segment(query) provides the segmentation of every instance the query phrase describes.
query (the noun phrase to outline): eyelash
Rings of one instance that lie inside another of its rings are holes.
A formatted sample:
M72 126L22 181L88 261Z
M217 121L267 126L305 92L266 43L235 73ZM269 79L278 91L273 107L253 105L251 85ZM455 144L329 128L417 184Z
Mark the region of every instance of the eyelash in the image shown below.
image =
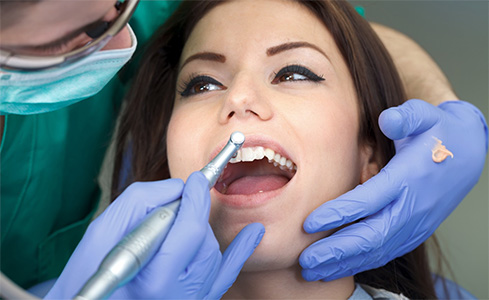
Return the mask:
M273 79L272 84L278 84L278 80L283 77L286 76L290 76L294 74L298 74L306 77L305 79L301 79L291 80L292 81L308 81L317 82L325 80L323 76L319 76L307 68L303 66L299 65L287 65L287 66L283 68L275 74L275 78Z
M220 86L222 89L226 89L223 84L211 77L206 75L201 75L191 74L188 80L184 81L179 87L178 92L182 97L188 97L196 94L208 92L209 90L208 85L211 84ZM305 67L300 65L288 65L276 73L274 78L271 83L274 84L278 84L283 77L287 76L284 81L306 81L317 82L325 80L323 76L319 76ZM306 77L303 79L289 80L290 76L293 76L293 74L297 74ZM207 90L203 90L204 86L207 86ZM194 90L198 87L199 91Z
M182 97L188 97L199 93L203 93L207 91L202 91L202 87L204 86L208 86L210 84L218 85L226 89L223 85L223 84L211 77L206 75L198 75L192 74L187 81L184 81L180 86L178 92ZM194 90L193 89L199 86L200 84L200 92L198 92Z

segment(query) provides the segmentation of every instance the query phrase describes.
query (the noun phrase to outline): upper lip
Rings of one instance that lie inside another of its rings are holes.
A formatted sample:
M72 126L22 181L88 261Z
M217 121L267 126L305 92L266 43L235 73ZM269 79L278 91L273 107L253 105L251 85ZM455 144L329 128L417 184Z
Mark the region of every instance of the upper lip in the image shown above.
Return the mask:
M296 161L292 154L287 151L280 143L269 137L263 135L253 134L245 134L245 142L241 148L252 147L257 147L259 146L270 149L281 155L281 156L289 159L296 164ZM227 140L220 142L216 148L212 151L210 156L207 161L209 162L222 150L229 140L229 137Z

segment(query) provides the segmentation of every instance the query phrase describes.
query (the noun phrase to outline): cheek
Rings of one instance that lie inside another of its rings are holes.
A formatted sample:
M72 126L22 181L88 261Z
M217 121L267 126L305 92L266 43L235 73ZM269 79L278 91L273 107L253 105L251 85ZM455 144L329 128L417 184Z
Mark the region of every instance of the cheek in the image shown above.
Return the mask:
M310 167L311 173L305 176L309 178L310 184L315 186L317 190L319 201L318 205L326 199L333 199L356 186L360 181L360 154L358 142L358 127L359 129L356 105L349 105L329 105L326 107L322 107L322 113L314 120L310 117L306 126L320 129L308 132L306 136L307 140L303 143L309 145L310 149L305 149L306 157L306 165Z
M167 134L167 153L170 172L172 177L185 179L193 172L199 170L209 162L207 156L210 152L217 144L215 127L213 124L216 122L210 117L204 118L201 116L212 116L213 112L204 105L194 105L190 102L183 105L175 105L168 127Z
M190 138L181 138L189 135L190 127L183 116L183 114L173 113L169 123L167 134L167 152L170 174L172 178L181 178L185 180L192 171L191 166L192 153L194 148L189 143Z

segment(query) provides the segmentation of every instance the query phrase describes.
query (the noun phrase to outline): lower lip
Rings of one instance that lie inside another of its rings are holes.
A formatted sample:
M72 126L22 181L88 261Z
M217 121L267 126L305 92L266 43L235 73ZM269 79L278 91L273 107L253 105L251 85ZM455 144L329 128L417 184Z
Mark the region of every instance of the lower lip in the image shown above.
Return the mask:
M223 194L214 189L211 191L217 200L227 206L238 208L249 208L258 207L267 203L280 196L288 187L295 178L295 175L289 182L282 187L275 190L246 195L233 195Z

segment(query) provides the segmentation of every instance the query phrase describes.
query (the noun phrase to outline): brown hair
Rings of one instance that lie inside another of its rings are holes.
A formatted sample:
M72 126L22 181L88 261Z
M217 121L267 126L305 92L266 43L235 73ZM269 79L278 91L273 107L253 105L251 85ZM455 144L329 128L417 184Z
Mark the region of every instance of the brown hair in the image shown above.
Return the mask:
M154 36L146 52L138 74L129 93L125 110L122 117L118 133L115 168L112 186L114 199L130 182L158 180L169 178L169 173L166 154L166 129L170 119L176 90L176 81L181 52L191 32L198 21L208 12L223 1L184 1L175 12ZM331 33L347 65L353 80L360 109L360 127L359 138L361 143L366 143L372 146L378 163L382 166L395 154L393 143L382 134L377 123L378 117L382 110L402 103L405 99L405 94L398 74L391 59L383 45L368 23L345 1L297 1L315 14ZM405 295L414 299L431 299L436 298L423 244L413 251L392 261L383 267L355 275L355 281ZM131 173L124 179L120 178L123 156L129 146L131 154Z

